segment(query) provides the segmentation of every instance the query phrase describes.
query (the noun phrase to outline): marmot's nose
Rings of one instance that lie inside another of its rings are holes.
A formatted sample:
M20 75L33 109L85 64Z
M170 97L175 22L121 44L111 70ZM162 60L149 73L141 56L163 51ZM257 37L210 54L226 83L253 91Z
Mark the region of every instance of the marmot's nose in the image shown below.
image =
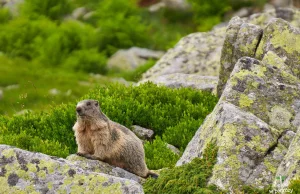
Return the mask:
M77 113L81 113L82 112L82 108L80 107L76 107L76 111Z

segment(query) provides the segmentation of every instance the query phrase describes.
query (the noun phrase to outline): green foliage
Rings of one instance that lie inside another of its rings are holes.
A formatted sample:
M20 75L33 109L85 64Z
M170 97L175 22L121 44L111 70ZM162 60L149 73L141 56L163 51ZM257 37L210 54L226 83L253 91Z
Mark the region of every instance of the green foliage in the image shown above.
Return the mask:
M296 194L300 193L300 179L295 179L291 181L288 187L288 189L292 189L294 194L295 192Z
M171 151L172 150L168 149L166 144L161 138L157 137L153 142L146 142L144 146L145 147L146 159L147 167L150 169L160 169L164 167L173 167L175 163L179 160L179 156Z
M2 24L8 22L11 18L12 17L8 9L2 8L0 8L0 24Z
M103 112L112 120L128 127L129 128L134 124L149 128L154 130L157 136L163 136L169 139L168 134L171 134L172 128L177 131L179 126L184 128L185 134L176 132L178 139L191 138L207 114L210 113L217 101L217 98L209 93L186 88L176 89L172 89L165 87L159 87L151 83L147 83L136 87L131 86L127 87L123 85L117 84L110 85L94 90L82 98L99 100ZM75 153L77 147L75 143L72 127L76 121L75 114L75 103L53 107L48 113L29 113L25 115L11 117L13 118L0 117L0 143L20 146L22 148L34 151L44 149L43 147L38 148L39 143L36 139L47 143L54 149L46 151L48 154L63 157L67 155L66 153ZM151 143L147 143L145 147L148 165L154 168L159 168L174 165L178 157L166 148L165 144L159 137ZM6 131L15 135L17 140L6 138ZM25 143L15 143L20 139L30 139L34 139L31 141L21 141ZM183 150L186 143L180 143L180 149ZM196 120L200 121L197 125L189 124ZM54 148L62 148L62 153ZM166 128L168 133L165 134Z
M215 25L219 23L223 20L224 15L230 11L235 10L237 10L243 7L251 6L258 7L262 7L266 2L266 0L245 0L241 1L237 0L221 0L223 1L217 0L187 0L191 3L194 16L194 21L198 26L198 30L201 31L205 31L209 30Z
M40 111L48 109L50 104L60 104L62 103L73 102L79 98L97 85L111 82L110 78L104 77L99 78L86 75L85 73L79 72L73 72L68 69L56 68L47 68L40 64L31 62L20 58L16 58L12 59L4 55L0 56L0 70L1 74L6 76L0 76L0 89L3 90L3 97L0 104L0 114L5 115L12 115L25 110ZM56 95L50 94L50 90L54 89L54 88L60 92ZM7 86L12 86L13 84L15 87L10 88ZM84 85L80 83L87 83Z
M169 143L170 144L182 149L185 148L194 135L194 133L192 133L191 134L190 129L196 129L199 127L199 123L201 123L203 122L203 118L197 119L190 119L190 116L188 116L184 115L185 118L187 118L187 120L183 119L179 122L178 122L176 126L168 127L166 128L164 133L163 136L163 140ZM201 108L203 107L198 107Z
M71 5L69 0L42 0L44 1L38 0L25 0L24 4L22 7L22 11L23 15L28 16L35 18L39 17L40 16L45 16L49 18L50 19L55 20L62 19L62 17L71 11Z
M154 194L164 193L165 194L181 194L208 193L212 194L217 192L216 187L211 186L207 187L208 180L212 173L212 169L216 161L218 148L214 142L210 142L207 146L203 154L203 158L195 158L192 162L172 169L168 169L162 170L158 178L159 179L147 179L147 182L143 185L145 193Z
M260 189L254 188L250 186L243 186L242 189L242 193L249 194L269 194L272 189L271 185L264 188L265 189Z
M143 22L138 8L135 0L126 0L128 1L120 0L113 0L115 1L107 0L102 0L100 3L95 15L97 19L97 24L100 28L98 35L100 39L99 50L105 50L110 55L117 51L117 49L122 48L127 48L133 46L146 46L148 43L148 37L144 35L147 34L148 26Z
M107 59L105 55L103 53L102 55L98 53L95 49L90 49L92 50L84 50L74 51L67 59L64 64L67 69L72 69L76 71L90 72L94 72L102 74L105 74L107 70L106 67L106 63Z

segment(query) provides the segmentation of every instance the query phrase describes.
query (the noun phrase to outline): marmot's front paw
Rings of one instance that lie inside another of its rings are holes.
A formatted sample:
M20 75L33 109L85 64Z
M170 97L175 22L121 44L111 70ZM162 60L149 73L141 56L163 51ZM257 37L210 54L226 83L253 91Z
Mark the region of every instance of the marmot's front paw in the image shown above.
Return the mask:
M75 153L79 156L84 157L88 159L96 160L100 160L101 159L93 155L89 154L85 154L78 152L79 153Z

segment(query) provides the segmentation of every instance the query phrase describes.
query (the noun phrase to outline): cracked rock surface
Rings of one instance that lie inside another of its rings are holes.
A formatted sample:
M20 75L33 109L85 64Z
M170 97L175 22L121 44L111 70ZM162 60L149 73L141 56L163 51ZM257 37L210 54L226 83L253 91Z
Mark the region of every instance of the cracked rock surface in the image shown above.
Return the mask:
M144 193L141 185L137 182L133 180L117 177L116 176L122 176L130 179L128 172L122 175L120 170L111 167L111 170L103 164L103 166L96 164L98 161L75 162L59 158L49 156L44 154L31 152L5 145L0 145L0 192L3 193L50 193L115 193L136 193L134 194ZM107 175L109 174L113 174L115 176Z
M212 140L216 140L218 147L217 163L214 167L209 183L216 185L220 188L229 190L238 188L242 185L250 185L257 188L264 188L270 185L278 187L279 183L276 178L280 176L287 177L283 185L287 187L291 179L300 178L300 127L300 73L299 69L300 61L300 37L299 28L282 19L270 19L267 25L261 26L248 23L242 19L236 17L231 20L227 30L221 57L221 67L218 86L219 101L212 113L208 116L187 147L181 159L177 162L177 166L190 162L194 157L201 157L206 145Z

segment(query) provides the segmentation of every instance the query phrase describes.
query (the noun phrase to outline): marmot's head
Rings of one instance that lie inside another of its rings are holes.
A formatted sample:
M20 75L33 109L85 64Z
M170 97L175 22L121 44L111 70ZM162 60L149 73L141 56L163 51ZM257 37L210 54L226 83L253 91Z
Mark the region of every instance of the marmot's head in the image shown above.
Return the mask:
M76 107L77 117L89 119L95 117L97 118L98 117L101 115L101 111L100 110L98 101L94 100L85 100L78 102L78 103Z

